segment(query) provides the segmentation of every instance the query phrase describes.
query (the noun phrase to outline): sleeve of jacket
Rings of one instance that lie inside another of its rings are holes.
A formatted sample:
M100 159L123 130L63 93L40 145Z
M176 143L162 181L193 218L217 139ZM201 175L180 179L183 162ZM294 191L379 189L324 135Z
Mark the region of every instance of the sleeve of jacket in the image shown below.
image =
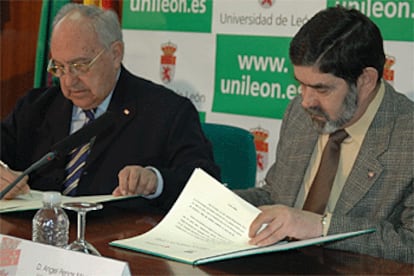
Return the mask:
M370 234L364 235L325 245L330 248L345 250L367 254L409 263L414 263L414 195L413 190L414 184L412 180L408 189L405 191L406 195L403 201L395 207L394 212L386 219L376 220L376 218L367 216L354 214L342 215L333 215L330 222L329 234L361 230L361 229L376 228L375 232Z
M286 130L289 125L289 119L292 114L292 110L294 106L294 102L291 102L286 109L283 119L281 127L279 133L279 140L277 148L276 157L275 161L270 167L266 174L265 181L265 185L262 187L257 187L248 189L240 190L236 190L235 192L244 199L252 204L256 206L268 205L277 203L272 196L272 192L275 186L280 184L279 176L281 175L280 170L280 165L278 161L278 156L281 156L280 150L284 147L284 143L289 142L290 138L285 136Z
M23 97L19 99L12 112L1 121L1 154L0 158L12 168L12 169L20 171L24 170L34 161L30 158L34 146L31 138L37 126L41 124L44 115L43 111L50 102L55 97L56 93L50 89L41 88L31 90Z

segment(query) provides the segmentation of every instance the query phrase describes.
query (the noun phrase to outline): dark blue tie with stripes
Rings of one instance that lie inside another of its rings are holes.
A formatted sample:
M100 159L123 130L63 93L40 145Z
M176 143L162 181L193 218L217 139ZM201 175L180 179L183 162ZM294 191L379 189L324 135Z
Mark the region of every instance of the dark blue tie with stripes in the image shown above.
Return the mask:
M63 184L63 190L62 195L68 195L72 196L76 195L76 190L84 167L90 150L90 142L89 142L74 149L70 154L70 160L66 168L66 177ZM91 110L84 110L87 120L84 125L84 126L93 121L95 118L94 112Z

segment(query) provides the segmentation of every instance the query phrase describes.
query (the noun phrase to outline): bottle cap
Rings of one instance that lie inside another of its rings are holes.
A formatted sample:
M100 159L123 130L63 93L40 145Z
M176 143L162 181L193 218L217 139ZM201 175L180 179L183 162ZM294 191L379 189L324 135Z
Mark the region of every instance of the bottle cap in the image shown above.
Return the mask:
M43 202L45 202L53 204L57 204L61 202L61 194L58 192L48 191L50 192L44 192L43 195Z

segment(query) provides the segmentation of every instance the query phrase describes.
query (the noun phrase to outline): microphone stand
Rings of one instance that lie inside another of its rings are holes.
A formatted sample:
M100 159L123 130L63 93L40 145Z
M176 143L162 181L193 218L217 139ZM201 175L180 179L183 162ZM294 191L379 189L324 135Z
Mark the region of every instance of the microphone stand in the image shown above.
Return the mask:
M19 176L4 189L0 192L0 199L4 199L2 198L21 181L24 177L40 167L56 158L56 152L50 152L45 155L39 160L34 163L20 174Z
M34 163L28 168L3 190L0 193L0 200L12 189L16 186L18 182L22 180L24 177L45 164L68 153L69 151L78 146L85 143L97 135L97 134L109 129L113 125L114 121L114 114L111 112L106 112L95 120L86 126L52 146L52 151L43 156L42 158Z

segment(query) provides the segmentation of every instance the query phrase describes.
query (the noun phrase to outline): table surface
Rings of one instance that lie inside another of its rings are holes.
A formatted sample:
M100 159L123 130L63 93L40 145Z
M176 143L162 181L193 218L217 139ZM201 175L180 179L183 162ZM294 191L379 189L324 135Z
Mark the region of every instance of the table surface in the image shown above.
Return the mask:
M198 266L194 266L132 251L115 247L108 245L110 241L136 236L149 230L157 224L163 217L161 213L154 210L147 210L133 211L112 206L108 204L101 210L88 213L86 219L86 240L93 244L103 256L127 262L133 275L238 275L293 274L385 274L414 275L414 265L397 262L348 252L326 249L315 246L294 250L245 257L206 264ZM0 214L0 233L25 239L31 240L31 221L35 211L26 211L23 212ZM74 212L68 211L70 219L70 242L76 238L76 216Z

